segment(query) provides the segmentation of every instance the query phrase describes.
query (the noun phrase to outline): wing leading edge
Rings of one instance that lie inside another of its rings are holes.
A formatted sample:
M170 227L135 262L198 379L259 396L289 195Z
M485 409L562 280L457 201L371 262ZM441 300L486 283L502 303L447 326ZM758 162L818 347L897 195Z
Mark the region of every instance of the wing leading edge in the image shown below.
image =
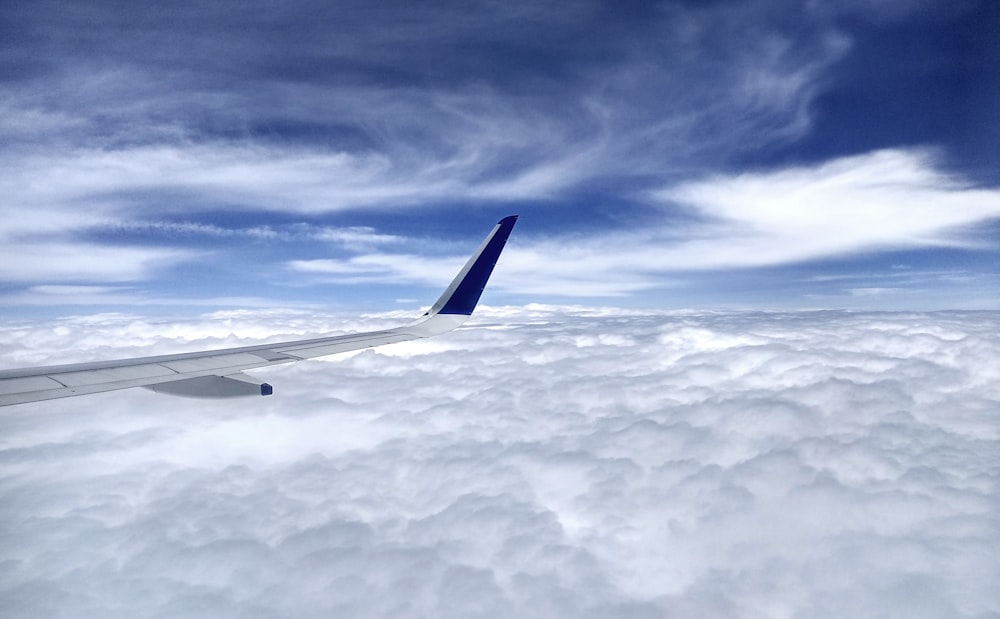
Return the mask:
M217 350L108 361L0 371L0 406L67 397L134 387L145 387L162 393L195 397L231 397L247 395L271 395L272 387L242 372L246 370L433 336L453 330L467 320L476 306L517 218L509 215L498 223L429 311L414 323L385 330Z

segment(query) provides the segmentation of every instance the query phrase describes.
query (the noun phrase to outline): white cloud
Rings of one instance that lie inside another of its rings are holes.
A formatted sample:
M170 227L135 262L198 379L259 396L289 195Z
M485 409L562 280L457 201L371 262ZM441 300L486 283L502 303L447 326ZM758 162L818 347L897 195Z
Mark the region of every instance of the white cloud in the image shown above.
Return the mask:
M472 327L440 338L257 372L277 387L272 398L219 402L172 399L139 390L4 409L0 429L0 531L0 600L25 615L399 616L989 616L1000 612L994 584L1000 576L1000 513L993 474L1000 433L994 418L1000 402L1000 321L996 313L697 313L533 306L526 308L480 308ZM113 314L3 326L6 365L155 352L245 343L247 339L377 327L404 320L400 312L354 320L300 312L244 311L179 322Z
M319 275L340 283L373 282L415 282L432 286L438 286L454 277L467 257L438 258L401 254L365 254L346 259L319 259L290 261L287 265L289 269L302 273Z
M281 241L286 242L308 240L324 241L359 250L381 245L399 243L406 239L396 235L378 233L374 228L366 226L346 226L342 227L316 226L304 223L299 223L282 226L225 227L209 224L188 222L152 221L104 221L93 225L116 232L141 232L168 235L190 235L195 236L247 238L264 241Z
M856 296L875 296L891 294L905 293L906 289L887 287L864 287L860 288L852 288L848 289L849 294Z
M11 282L91 282L121 282L147 279L154 270L161 269L202 256L204 252L170 248L105 246L98 244L65 240L50 242L20 242L15 240L0 247L0 280Z
M276 300L268 298L247 296L211 297L188 298L175 296L159 296L149 291L127 286L53 285L32 286L25 289L0 295L0 305L19 306L45 306L49 307L99 305L125 307L160 306L215 307L264 308L300 308L315 307L316 303L290 301L286 299Z
M663 263L686 268L711 268L779 264L878 249L933 246L968 247L973 244L962 236L962 228L1000 217L1000 190L970 187L938 171L928 154L914 151L886 150L840 159L809 168L793 168L775 172L716 177L688 183L660 192L659 198L686 206L717 225L720 231L707 239L688 241L664 252Z
M183 202L168 204L171 211L180 212L210 204L238 204L244 208L266 208L278 211L305 212L327 211L376 200L405 199L406 189L395 188L382 182L389 163L377 155L357 156L344 153L311 152L287 148L218 144L208 145L172 144L116 149L83 149L65 153L20 157L8 173L13 179L31 176L34 182L29 188L18 190L14 195L23 201L61 203L97 200L121 208L132 205L133 192L168 189L197 196L201 204L189 205Z

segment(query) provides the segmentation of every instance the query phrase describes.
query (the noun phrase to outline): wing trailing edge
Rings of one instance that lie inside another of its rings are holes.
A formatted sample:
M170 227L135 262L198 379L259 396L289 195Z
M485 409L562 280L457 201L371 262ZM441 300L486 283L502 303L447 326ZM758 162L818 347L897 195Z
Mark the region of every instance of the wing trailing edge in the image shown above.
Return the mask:
M68 397L135 387L145 387L157 392L192 397L224 398L251 395L271 395L272 386L245 374L245 370L439 335L457 328L469 318L477 304L516 222L518 216L509 216L499 222L430 309L416 322L400 327L377 331L226 349L108 361L0 371L0 406Z

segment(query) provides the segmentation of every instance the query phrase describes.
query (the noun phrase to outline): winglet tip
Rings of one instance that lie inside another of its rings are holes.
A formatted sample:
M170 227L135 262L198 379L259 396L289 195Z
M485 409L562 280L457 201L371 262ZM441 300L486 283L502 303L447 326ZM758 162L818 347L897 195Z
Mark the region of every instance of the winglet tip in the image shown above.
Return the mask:
M477 253L472 256L467 264L427 314L446 314L471 315L476 306L496 263L517 220L518 215L510 215L500 220Z

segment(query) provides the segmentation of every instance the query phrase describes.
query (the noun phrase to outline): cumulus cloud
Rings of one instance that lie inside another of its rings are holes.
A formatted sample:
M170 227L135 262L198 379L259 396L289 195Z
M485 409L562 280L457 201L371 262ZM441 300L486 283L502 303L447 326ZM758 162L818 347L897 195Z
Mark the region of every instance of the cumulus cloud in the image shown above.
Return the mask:
M266 370L277 396L224 402L172 399L136 390L5 409L2 414L0 605L14 616L543 616L989 616L1000 613L996 468L1000 398L1000 320L996 313L706 313L532 306L482 309L470 327L446 336ZM302 312L242 311L179 322L116 314L4 325L5 365L155 352L386 325L403 320L405 312L353 318Z

